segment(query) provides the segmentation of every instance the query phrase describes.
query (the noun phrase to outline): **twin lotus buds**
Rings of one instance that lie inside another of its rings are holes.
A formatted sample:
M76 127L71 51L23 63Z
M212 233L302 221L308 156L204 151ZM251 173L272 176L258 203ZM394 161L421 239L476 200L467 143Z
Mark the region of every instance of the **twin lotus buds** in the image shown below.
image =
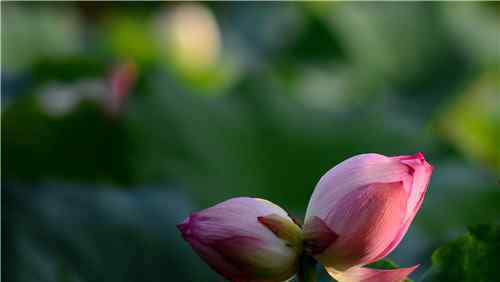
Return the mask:
M355 156L342 162L329 171L321 178L312 195L307 209L304 227L300 229L283 209L268 201L254 198L234 198L192 215L178 226L183 237L200 256L216 271L231 281L275 282L289 280L298 270L299 258L303 252L313 257L326 268L330 275L340 282L397 282L402 280L418 266L389 270L378 270L361 267L383 258L395 249L407 231L422 203L432 172L432 166L426 162L422 153L411 156L388 157L377 154L366 154Z

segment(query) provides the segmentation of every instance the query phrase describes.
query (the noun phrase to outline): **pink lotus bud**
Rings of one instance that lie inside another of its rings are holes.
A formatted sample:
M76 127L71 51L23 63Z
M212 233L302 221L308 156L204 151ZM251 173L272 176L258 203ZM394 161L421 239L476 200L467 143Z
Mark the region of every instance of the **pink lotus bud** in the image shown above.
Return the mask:
M411 156L388 157L377 154L364 154L355 156L344 161L329 171L321 178L314 191L307 209L304 230L304 249L325 266L330 274L340 281L348 281L359 282L364 281L393 282L402 280L417 267L389 270L376 270L360 267L386 257L396 247L404 236L422 203L432 172L432 166L426 162L422 153Z
M127 99L136 81L137 77L137 68L135 63L125 63L115 67L115 68L112 72L110 79L110 83L111 89L108 104L107 103L108 108L112 114L116 114L120 111Z
M298 258L302 250L302 238L300 227L296 225L282 208L266 200L254 198L234 198L193 214L182 223L178 225L184 239L189 243L196 253L218 273L232 281L246 281L265 282L284 281L294 275L298 266Z

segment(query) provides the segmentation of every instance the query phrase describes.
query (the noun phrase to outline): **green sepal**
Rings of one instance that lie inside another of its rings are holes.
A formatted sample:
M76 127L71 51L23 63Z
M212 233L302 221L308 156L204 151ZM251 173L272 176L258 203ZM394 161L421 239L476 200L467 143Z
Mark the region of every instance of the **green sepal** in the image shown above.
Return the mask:
M284 217L276 214L270 214L272 215L262 216L258 217L258 221L268 228L270 230L278 237L286 241L289 246L297 250L297 252L302 252L302 232L299 226L290 219Z

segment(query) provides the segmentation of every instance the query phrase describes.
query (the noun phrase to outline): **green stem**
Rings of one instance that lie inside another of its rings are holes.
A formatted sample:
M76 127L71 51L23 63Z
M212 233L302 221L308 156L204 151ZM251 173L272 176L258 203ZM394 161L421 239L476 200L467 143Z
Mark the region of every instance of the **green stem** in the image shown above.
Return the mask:
M311 257L306 255L302 255L301 259L300 257L300 262L299 271L297 275L298 279L299 282L317 282L316 267L316 261Z

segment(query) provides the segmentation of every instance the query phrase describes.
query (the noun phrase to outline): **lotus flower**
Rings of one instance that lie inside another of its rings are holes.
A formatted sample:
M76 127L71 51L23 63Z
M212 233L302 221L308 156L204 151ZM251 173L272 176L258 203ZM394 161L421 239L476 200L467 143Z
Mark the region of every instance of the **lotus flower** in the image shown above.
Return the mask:
M254 198L234 198L193 214L182 223L177 226L183 237L200 257L216 271L223 276L232 281L276 282L286 280L296 273L298 266L298 259L302 249L301 227L297 226L282 208L266 200Z
M364 154L355 156L344 161L329 171L321 178L312 195L307 209L304 227L304 250L325 266L328 272L338 281L361 282L373 281L380 282L394 282L402 280L418 266L391 270L378 270L361 267L383 258L393 251L403 238L422 203L432 172L432 166L426 162L422 153L416 155L389 157L377 154Z

